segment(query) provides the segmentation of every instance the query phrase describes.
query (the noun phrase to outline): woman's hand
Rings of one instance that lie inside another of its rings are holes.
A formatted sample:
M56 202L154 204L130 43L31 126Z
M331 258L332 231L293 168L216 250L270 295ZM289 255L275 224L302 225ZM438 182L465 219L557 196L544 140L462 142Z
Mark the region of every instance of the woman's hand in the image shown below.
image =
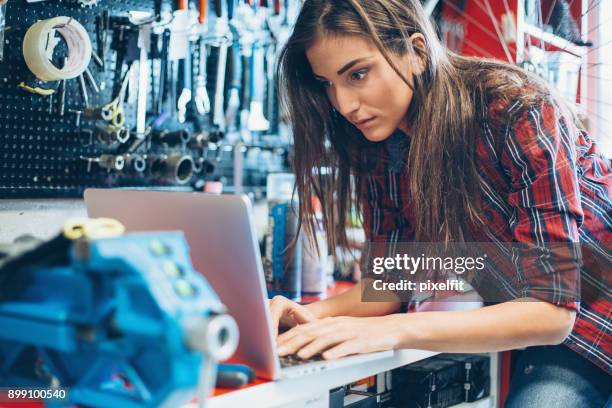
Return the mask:
M301 358L306 359L321 352L324 359L334 359L353 354L358 354L395 349L399 347L401 323L397 321L397 315L377 317L330 317L313 321L309 323L296 326L289 331L278 336L277 343L279 355L297 354Z
M312 322L318 318L307 308L282 296L276 296L269 301L272 320L273 334L275 339L278 335L278 331L279 325L285 327L293 327L297 325Z

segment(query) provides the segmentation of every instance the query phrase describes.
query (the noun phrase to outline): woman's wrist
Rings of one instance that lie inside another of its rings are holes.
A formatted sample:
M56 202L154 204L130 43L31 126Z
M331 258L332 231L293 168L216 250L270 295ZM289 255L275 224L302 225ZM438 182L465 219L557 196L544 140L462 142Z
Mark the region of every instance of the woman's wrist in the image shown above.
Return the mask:
M334 316L331 309L328 301L322 300L305 305L304 307L308 309L317 319L321 319L321 318Z
M403 313L395 313L384 316L377 317L384 320L386 328L384 329L390 337L390 340L393 344L393 349L411 348L412 339L411 338L411 330L408 321L410 317L409 314Z

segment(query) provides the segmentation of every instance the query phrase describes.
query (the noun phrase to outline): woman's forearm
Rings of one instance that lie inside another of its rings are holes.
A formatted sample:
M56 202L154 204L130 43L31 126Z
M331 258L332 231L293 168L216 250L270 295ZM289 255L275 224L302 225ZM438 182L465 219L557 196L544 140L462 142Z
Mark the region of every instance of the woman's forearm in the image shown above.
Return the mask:
M359 317L380 316L389 314L395 312L400 306L402 302L361 302L361 284L357 283L350 289L343 293L318 302L313 303L306 306L313 314L319 318L338 316L350 316Z
M569 334L573 326L575 315L573 311L544 302L532 301L513 301L469 311L424 312L404 314L395 314L386 317L396 320L398 345L394 348L415 348L446 352L494 352L537 345L560 344Z

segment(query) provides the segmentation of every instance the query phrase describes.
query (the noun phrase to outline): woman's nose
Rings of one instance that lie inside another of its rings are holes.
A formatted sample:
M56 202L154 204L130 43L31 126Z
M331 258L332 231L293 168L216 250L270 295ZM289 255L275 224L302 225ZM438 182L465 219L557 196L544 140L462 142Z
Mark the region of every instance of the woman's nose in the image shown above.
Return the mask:
M350 117L351 113L357 110L360 105L358 96L353 92L349 90L343 90L342 88L338 87L335 92L335 107L338 112L345 117Z

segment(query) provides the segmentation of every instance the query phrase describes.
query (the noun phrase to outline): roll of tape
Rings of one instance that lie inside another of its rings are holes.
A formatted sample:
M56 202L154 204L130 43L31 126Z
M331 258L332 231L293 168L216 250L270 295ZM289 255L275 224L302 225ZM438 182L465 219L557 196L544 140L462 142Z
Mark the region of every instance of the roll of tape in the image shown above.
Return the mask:
M92 45L88 34L84 27L77 21L69 17L61 16L37 22L29 28L24 37L23 44L23 53L26 64L32 73L42 81L55 81L75 78L82 74L90 63L92 52ZM63 68L59 69L51 61L53 49L57 44L54 36L57 30L67 43L68 53L66 62Z

